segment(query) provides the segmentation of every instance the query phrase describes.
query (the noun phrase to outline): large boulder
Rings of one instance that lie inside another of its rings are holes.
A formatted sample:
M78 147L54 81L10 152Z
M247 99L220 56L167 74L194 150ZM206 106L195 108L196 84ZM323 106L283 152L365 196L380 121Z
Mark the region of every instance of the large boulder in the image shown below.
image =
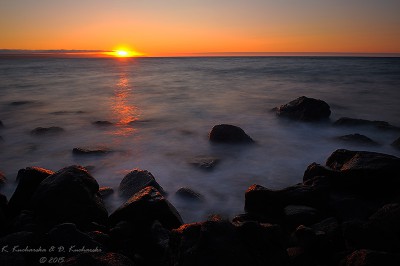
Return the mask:
M30 201L33 195L41 182L49 176L55 173L50 170L42 168L36 167L28 167L18 171L17 179L18 183L17 187L12 196L8 204L10 213L13 216L17 215L20 211L29 207Z
M211 142L218 143L227 143L232 144L237 143L241 144L246 143L253 143L254 141L251 137L244 132L244 130L239 127L232 125L225 124L221 124L219 125L215 125L212 129L209 134L209 139Z
M363 151L352 151L343 149L339 149L332 153L330 157L327 159L326 166L335 171L340 171L341 174L336 176L336 178L331 178L331 182L338 187L345 189L349 189L354 192L361 192L366 193L372 196L386 195L387 193L399 191L400 181L400 158L390 155L380 153Z
M202 223L186 224L172 231L167 254L167 264L177 266L205 266L228 265L232 266L251 265L287 265L288 259L286 251L282 242L282 235L276 226L267 225L263 225L253 222L248 222L235 226L231 223L223 221L207 221Z
M120 196L127 198L131 197L138 192L148 186L151 186L157 189L161 194L165 196L167 194L164 190L157 182L152 174L148 171L135 168L128 173L121 181L119 187L119 192Z
M289 205L299 205L311 207L317 209L324 209L327 207L328 199L328 195L326 191L326 187L318 184L310 185L299 184L299 185L289 187L279 190L273 190L257 185L253 185L249 187L245 194L245 211L262 217L263 221L270 222L281 222L287 214L290 214L289 209L285 215L285 208Z
M166 228L169 229L178 228L183 222L181 217L173 205L154 187L148 186L132 196L120 207L110 215L109 219L111 224L116 224L121 221L128 221L139 226L151 226L156 219Z
M328 119L331 113L330 107L327 103L323 101L318 99L310 98L302 96L284 105L282 105L273 109L276 113L277 116L305 122L319 121L323 120Z
M60 223L70 222L76 224L79 228L84 229L89 228L93 222L101 224L106 224L108 214L101 199L98 194L99 186L96 180L81 166L68 166L51 175L41 182L33 196L31 202L31 207L35 214L39 224L50 227Z
M396 131L400 130L400 127L397 127L392 125L385 121L373 121L369 120L352 118L346 117L342 117L335 121L333 125L336 126L357 127L370 127L383 130L392 130Z

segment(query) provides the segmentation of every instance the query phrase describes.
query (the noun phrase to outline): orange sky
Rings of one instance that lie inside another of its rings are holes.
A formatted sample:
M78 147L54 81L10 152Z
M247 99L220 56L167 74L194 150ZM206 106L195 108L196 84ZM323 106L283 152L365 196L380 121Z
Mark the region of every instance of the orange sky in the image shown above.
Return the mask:
M234 0L113 0L73 0L69 1L53 0L1 0L0 5L0 49L52 50L56 49L112 50L124 46L150 56L164 56L180 54L231 52L348 52L371 53L400 53L400 0L248 0L244 1Z

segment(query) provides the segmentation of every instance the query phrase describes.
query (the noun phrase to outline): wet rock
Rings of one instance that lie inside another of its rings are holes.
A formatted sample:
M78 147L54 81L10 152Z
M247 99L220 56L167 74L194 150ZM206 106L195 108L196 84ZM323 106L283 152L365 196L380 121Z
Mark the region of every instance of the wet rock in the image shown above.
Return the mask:
M364 135L363 135L356 133L355 134L351 134L338 137L336 138L341 141L346 142L357 144L368 145L380 145L377 142Z
M222 221L207 221L202 223L186 224L171 232L169 247L167 254L167 260L170 265L182 266L191 265L205 266L224 265L238 266L241 265L286 265L287 261L287 255L281 240L281 235L276 232L276 227L263 226L257 223L246 223L237 227L228 222Z
M334 217L330 217L323 220L310 226L315 232L324 232L328 241L332 244L332 249L337 250L335 251L344 250L344 242L343 235L338 219Z
M85 265L108 266L133 266L137 265L132 262L129 258L121 254L109 252L110 253L85 253L68 259L60 265L65 266L77 266Z
M49 176L55 173L50 170L38 167L27 167L27 168L19 170L17 176L18 185L10 199L8 206L11 216L17 215L21 210L28 209L33 195L41 182Z
M324 101L306 97L302 96L284 105L277 107L273 109L276 113L277 116L305 122L319 121L323 120L328 119L331 113L329 105Z
M175 195L185 200L197 202L200 202L204 201L204 197L199 193L189 188L185 187L181 187L176 191Z
M318 164L314 162L308 166L304 173L303 178L303 182L305 182L314 178L314 177L321 176L327 177L330 178L334 178L340 175L341 173L340 171L336 171L332 169Z
M304 205L318 209L322 209L327 208L328 198L325 187L316 185L308 186L301 184L299 185L293 186L280 190L271 190L259 185L253 185L249 187L245 194L245 208L246 212L253 213L264 217L266 222L282 222L284 215L284 208L289 205Z
M383 266L381 265L390 266L395 266L400 265L400 258L398 254L393 254L385 252L376 251L372 250L362 249L355 251L349 255L341 262L340 266Z
M38 136L43 136L56 135L61 133L64 132L64 129L60 127L55 127L56 126L52 127L38 127L31 131L31 135Z
M32 208L40 225L47 226L52 226L56 224L68 222L74 223L80 228L84 229L90 227L92 222L102 224L106 224L108 214L101 199L98 194L99 186L96 180L81 166L70 166L60 170L43 180L40 184L32 198L31 202Z
M100 187L99 189L99 193L102 198L105 198L113 194L114 193L114 189L111 187Z
M213 157L199 156L201 157L197 157L190 160L189 163L190 164L202 170L212 170L220 161L220 159L215 157Z
M337 126L358 127L371 127L383 130L396 130L394 131L400 130L400 127L397 127L392 125L385 121L374 121L362 119L358 119L345 117L343 117L339 119L332 125Z
M113 124L112 122L108 121L96 121L92 123L93 125L100 126L112 126Z
M78 148L73 148L72 153L75 155L103 155L107 154L111 152L109 149L105 148L90 148L76 147Z
M397 139L392 143L390 144L397 149L400 149L400 137Z
M167 200L163 196L156 188L148 186L132 196L120 207L110 215L109 219L112 225L122 221L129 221L135 224L142 225L151 225L157 219L163 226L168 229L178 228L183 222L178 212L172 204Z
M141 190L148 186L151 186L157 189L161 194L165 196L167 194L164 190L157 182L152 174L148 171L135 168L126 175L122 180L119 186L119 195L125 198L129 198Z
M229 144L238 143L253 143L254 141L251 137L246 134L242 128L233 125L221 124L220 125L216 125L214 126L209 134L209 139L211 142L220 143L231 143Z
M391 194L399 191L400 179L400 158L386 154L363 151L353 151L342 149L337 150L327 159L326 166L336 171L340 171L341 175L331 179L332 183L338 188L350 190L350 191L360 193L369 194L369 196L379 196Z

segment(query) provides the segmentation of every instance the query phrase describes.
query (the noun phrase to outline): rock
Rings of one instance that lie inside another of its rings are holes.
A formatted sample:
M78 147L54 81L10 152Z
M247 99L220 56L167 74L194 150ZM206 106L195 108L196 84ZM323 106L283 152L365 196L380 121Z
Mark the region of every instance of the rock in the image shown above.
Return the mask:
M133 266L137 265L132 262L129 258L121 254L109 252L110 253L85 253L68 259L63 263L59 265L66 266L77 266L85 265L108 266Z
M14 101L10 103L10 105L17 106L26 105L36 103L33 101Z
M3 122L0 120L0 128L3 128L4 126Z
M119 187L119 195L125 198L129 198L141 190L148 186L151 186L157 189L161 194L165 196L167 194L164 190L157 182L152 174L148 171L135 168L128 173L121 181Z
M38 127L31 131L31 135L38 136L44 136L60 134L60 133L64 132L64 129L60 127L55 127L55 126L53 127L46 127L48 128L42 127Z
M37 243L35 234L30 232L18 232L16 233L12 233L0 238L0 245L1 249L0 256L0 265L8 265L19 266L34 265L29 258L29 253L23 252L22 253L12 252L14 247L20 248L22 249L27 246L34 248L40 248L36 243Z
M28 209L33 195L41 182L49 176L55 173L50 170L42 168L36 167L26 167L28 168L18 170L17 178L18 184L12 196L11 197L8 205L11 216L16 216L21 210Z
M39 229L37 223L36 225L35 217L33 212L28 210L23 210L19 212L19 213L13 220L10 230L12 232L20 232L24 231L29 232L35 232Z
M0 143L4 142L4 139L1 135L0 138Z
M201 202L204 201L204 197L199 193L189 188L185 187L182 187L177 190L175 194L175 195L185 200L197 202Z
M392 143L390 144L397 149L400 149L400 137L397 139Z
M189 163L190 164L202 170L206 170L208 171L214 169L214 168L220 161L220 159L213 157L199 156L201 157L197 157L190 160Z
M7 200L6 196L0 193L0 237L6 230L7 218Z
M367 194L370 196L385 196L399 191L400 179L400 158L386 154L363 151L353 151L342 149L337 150L327 159L326 166L336 171L340 171L341 175L331 179L332 182L337 188L349 190L353 192Z
M284 208L285 221L289 226L309 225L314 223L318 220L319 216L318 211L317 209L307 206L301 205L289 205Z
M103 155L107 154L111 152L109 149L105 148L88 148L78 147L73 149L72 151L74 155Z
M306 97L302 96L292 101L287 104L275 108L276 114L277 116L305 122L319 121L323 120L328 119L331 113L329 105L324 101Z
M109 220L111 224L115 224L121 221L127 221L141 225L151 225L157 219L165 228L169 229L178 228L183 222L178 212L172 204L167 200L163 196L155 187L148 186L132 196L120 207L110 215Z
M304 205L319 209L327 208L328 199L328 195L325 188L322 186L308 186L301 184L280 190L271 190L259 185L253 185L249 187L245 194L245 208L246 212L255 214L265 218L264 222L281 222L284 217L284 208L289 205Z
M42 243L47 247L51 247L51 246L64 248L63 252L58 252L67 257L71 257L79 254L88 252L91 253L98 253L106 251L104 247L99 243L95 241L87 234L81 231L77 228L75 224L71 223L63 223L56 226L49 231L43 238Z
M113 194L114 193L114 189L111 187L100 187L99 189L99 193L102 198L105 198Z
M31 203L32 208L40 225L49 226L53 226L60 223L71 222L76 224L80 228L84 229L90 227L92 222L102 224L106 224L108 214L101 199L98 195L99 186L96 180L81 166L70 166L60 170L43 180L40 184L32 198Z
M0 187L1 187L5 184L6 184L7 179L5 175L1 172L0 173Z
M254 141L251 137L246 134L241 128L233 125L221 124L220 125L216 125L214 126L209 134L209 139L211 142L220 143L231 143L229 144L238 143L242 144L247 143L253 143Z
M109 121L96 121L92 123L93 125L100 126L109 126L113 125L113 123Z
M376 251L372 250L362 249L355 251L349 255L341 262L340 266L383 266L381 265L390 266L396 266L400 265L400 258L398 254L393 254L385 252Z
M397 131L400 130L400 127L397 127L392 125L385 121L372 121L363 119L359 119L344 117L343 117L339 119L332 125L336 126L359 127L371 127L383 130L393 130Z
M303 178L303 182L307 182L309 180L313 179L313 178L318 176L322 176L330 178L334 178L342 174L341 173L340 171L336 171L330 168L323 166L320 165L314 162L308 166L304 173Z
M379 145L377 142L363 135L357 133L355 134L351 134L338 137L336 138L341 141L346 142L357 144L370 145Z
M332 245L332 249L337 250L335 251L343 250L345 249L344 244L343 234L339 223L338 219L334 217L330 217L323 220L310 226L315 232L324 232L328 241L333 244Z
M205 266L228 265L232 266L247 265L286 265L288 260L287 254L282 242L281 234L277 233L276 226L264 226L257 223L245 223L237 227L230 223L223 221L208 221L200 223L188 224L183 225L177 229L172 230L167 255L168 265L182 266L191 265Z

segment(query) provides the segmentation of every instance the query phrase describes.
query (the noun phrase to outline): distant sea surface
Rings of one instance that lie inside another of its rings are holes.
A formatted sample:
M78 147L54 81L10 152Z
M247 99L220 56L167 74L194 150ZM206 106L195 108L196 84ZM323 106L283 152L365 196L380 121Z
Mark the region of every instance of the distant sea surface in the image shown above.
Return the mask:
M4 125L0 130L0 171L6 174L9 182L2 190L9 198L15 187L14 181L19 169L31 166L38 166L56 171L66 166L76 164L92 167L90 171L102 186L112 186L116 191L124 175L134 168L146 169L152 173L158 182L169 194L168 198L178 209L186 222L197 221L216 213L230 218L243 212L245 190L254 183L275 189L301 182L304 171L311 162L323 164L328 156L338 148L375 151L400 156L400 152L390 145L400 133L361 128L337 128L328 124L315 124L281 121L270 110L303 95L324 100L331 106L331 122L343 116L373 120L383 120L400 127L400 58L310 57L211 57L201 58L63 59L49 58L34 58L0 59L0 119ZM241 126L257 143L249 147L241 146L213 145L208 140L208 133L214 125L223 123ZM335 137L353 133L364 134L382 145L370 147L338 142ZM205 203L198 204L182 201L173 194L181 187L188 187L204 195ZM219 158L220 162L211 171L205 171L190 164L192 160L202 156ZM72 153L74 147L107 148L114 152L99 156L77 156ZM65 131L51 136L37 136L30 133L35 127L62 127ZM112 212L122 201L115 192L105 203ZM111 121L113 126L94 125L94 121Z

